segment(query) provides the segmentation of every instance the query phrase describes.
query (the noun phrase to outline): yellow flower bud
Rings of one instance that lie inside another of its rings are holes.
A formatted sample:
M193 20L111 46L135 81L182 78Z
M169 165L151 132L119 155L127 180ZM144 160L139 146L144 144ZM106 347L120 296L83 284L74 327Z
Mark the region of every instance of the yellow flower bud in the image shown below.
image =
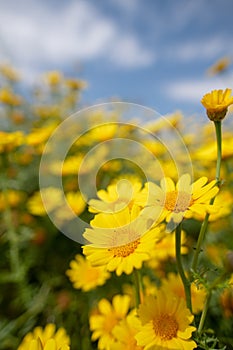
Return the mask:
M231 96L231 89L228 88L223 91L224 90L214 90L204 95L201 101L202 105L206 108L206 111L207 115L211 121L221 121L225 116L227 112L229 106L233 104L233 96Z

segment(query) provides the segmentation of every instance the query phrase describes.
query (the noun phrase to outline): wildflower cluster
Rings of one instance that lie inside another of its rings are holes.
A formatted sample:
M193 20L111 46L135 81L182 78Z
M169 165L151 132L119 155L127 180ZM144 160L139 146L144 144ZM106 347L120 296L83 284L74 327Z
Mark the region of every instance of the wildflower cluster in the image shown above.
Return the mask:
M102 109L87 109L79 124L62 129L58 151L74 133L78 135L63 160L52 157L50 163L40 163L43 156L52 153L48 140L53 138L59 125L81 105L80 98L82 90L87 84L79 79L68 78L56 71L46 73L34 93L34 105L16 90L21 78L10 66L1 65L0 111L2 120L0 135L1 178L0 199L1 231L0 252L2 257L0 276L2 295L0 338L2 349L39 350L99 349L104 350L167 350L219 349L231 346L233 321L232 254L233 249L231 216L233 203L232 188L233 153L230 117L228 128L221 130L222 121L233 102L230 89L214 90L203 97L202 103L212 123L201 127L197 124L191 129L187 127L184 116L179 112L139 126L133 119L123 122L120 118L120 106L116 112ZM176 165L186 163L181 145L170 137L173 129L182 133L183 145L191 157L193 173ZM170 141L179 158L175 160L167 150L164 139ZM39 187L39 171L48 181L48 187ZM60 233L68 228L75 228L71 236L76 243ZM85 225L77 225L76 217L81 218ZM93 194L93 173L97 191ZM56 183L61 176L62 190ZM128 156L120 158L121 152Z

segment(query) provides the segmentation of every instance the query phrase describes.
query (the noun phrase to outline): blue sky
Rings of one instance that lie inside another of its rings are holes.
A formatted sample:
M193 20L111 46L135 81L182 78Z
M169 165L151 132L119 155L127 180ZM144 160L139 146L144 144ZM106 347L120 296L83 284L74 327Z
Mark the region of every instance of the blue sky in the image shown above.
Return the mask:
M89 87L83 94L83 102L89 105L107 101L113 97L123 101L138 103L155 109L162 114L168 114L180 109L185 114L194 115L204 111L199 101L204 93L215 88L232 87L232 73L219 77L209 77L206 73L207 68L222 56L233 56L233 0L227 0L103 0L46 0L7 0L0 0L0 61L8 62L20 69L28 83L32 83L45 71L59 69L69 76L77 76L88 81Z

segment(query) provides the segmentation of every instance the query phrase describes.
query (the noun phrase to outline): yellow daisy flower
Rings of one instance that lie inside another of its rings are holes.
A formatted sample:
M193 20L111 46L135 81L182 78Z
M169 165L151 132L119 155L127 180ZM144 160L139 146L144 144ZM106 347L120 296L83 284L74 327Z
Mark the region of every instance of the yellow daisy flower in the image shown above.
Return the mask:
M98 313L91 315L89 320L90 324L90 330L93 332L91 337L92 341L96 341L98 338L98 349L102 350L103 349L110 350L111 346L114 342L114 337L112 333L114 328L121 320L125 318L128 312L130 304L130 297L127 295L115 295L113 298L111 303L106 299L101 299L98 304Z
M185 293L183 285L180 276L174 273L169 273L167 277L161 280L161 287L164 291L165 292L168 290L172 292L176 296L185 300ZM192 303L193 313L196 314L203 310L205 300L206 296L206 292L204 288L200 286L199 288L194 281L191 285L191 289Z
M214 121L218 121L222 120L225 116L227 112L228 107L233 104L233 96L231 96L231 89L228 88L223 91L224 90L214 90L204 95L201 101L202 105L206 108L206 113L210 120Z
M131 212L128 207L121 211L114 214L97 214L91 222L92 229L87 228L82 236L91 244L83 247L83 252L84 254L93 266L106 266L108 271L115 271L119 277L123 272L130 275L135 267L135 269L140 269L144 261L150 259L150 251L153 247L155 242L161 237L160 229L157 227L148 230L148 216L143 214L137 206L133 206Z
M94 267L81 255L76 255L74 260L70 261L70 269L66 271L66 273L70 280L73 284L74 288L81 289L85 292L94 289L98 286L103 285L107 279L111 276L109 272L106 271L105 267Z
M70 346L70 339L66 332L64 328L59 328L56 332L56 326L53 324L47 324L45 328L37 327L31 332L26 335L21 343L17 349L18 350L70 350L69 344Z
M190 325L193 320L193 316L187 308L183 299L178 298L168 291L165 294L163 291L159 291L156 297L148 296L145 298L144 303L140 305L138 313L142 324L142 328L135 336L138 345L144 346L143 350L158 350L165 349L178 350L182 349L187 350L192 350L197 347L196 343L191 339L192 333L196 328Z
M114 328L112 332L112 333L116 340L111 346L111 350L143 350L143 347L139 346L136 341L135 337L136 333L140 330L140 322L137 316L135 311L133 310L126 318L119 322Z
M212 213L216 211L216 205L210 205L209 203L211 198L212 198L220 191L216 185L215 187L216 181L214 180L207 184L208 179L205 177L200 178L191 185L191 178L189 174L185 174L181 176L176 185L171 178L167 177L162 179L160 183L161 187L153 183L148 183L149 190L149 205L160 206L162 210L160 218L161 222L164 218L168 222L177 224L181 222L183 218L191 218L195 214Z
M110 212L117 211L124 208L127 204L130 208L135 202L135 196L141 191L142 185L139 181L132 182L122 178L119 182L109 185L106 190L101 189L97 193L98 199L91 199L89 202L89 211L93 213L104 212Z
M57 347L56 342L54 339L50 339L46 342L45 346L43 346L39 338L37 339L32 339L29 343L28 347L24 349L31 350L70 350L70 348L68 345L64 345Z

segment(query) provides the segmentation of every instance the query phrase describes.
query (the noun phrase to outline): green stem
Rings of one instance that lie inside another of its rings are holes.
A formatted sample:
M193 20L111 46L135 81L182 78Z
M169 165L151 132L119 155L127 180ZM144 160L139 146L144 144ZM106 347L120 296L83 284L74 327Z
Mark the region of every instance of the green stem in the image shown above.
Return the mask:
M215 177L216 181L216 185L219 186L220 182L220 171L221 167L222 149L222 136L221 125L221 121L216 121L214 122L215 126L215 128L217 147L217 154L216 173ZM205 236L207 230L209 215L211 215L207 213L203 222L201 228L198 239L196 248L193 259L192 268L193 271L196 271L197 269L198 260L201 249ZM209 204L213 204L215 198L212 198Z
M221 181L220 178L221 163L222 155L222 140L221 121L214 121L216 137L217 147L217 153L216 172L215 176L216 182L216 186L219 186ZM212 295L213 290L220 281L224 278L225 274L223 274L223 275L217 278L211 285L208 292L198 328L198 333L200 334L204 326ZM193 260L192 269L194 271L196 271L198 262L198 258L201 250L202 244L204 240L208 224L209 214L206 214L205 218L202 224L201 230L199 235L196 249ZM211 199L210 204L214 204L215 197Z
M135 294L136 308L138 308L140 303L141 303L141 294L140 289L141 291L140 284L140 274L139 270L135 269L134 270L134 278Z
M187 306L190 310L192 312L191 292L191 286L190 282L187 278L184 271L182 263L181 254L181 224L179 224L176 229L175 235L176 239L175 243L176 253L176 259L178 271L182 281L184 287L186 299L186 302Z
M218 286L218 284L225 280L225 279L227 276L227 272L224 271L223 274L216 278L209 287L208 293L206 297L205 304L202 312L200 321L197 332L200 334L201 333L204 326L205 321L209 307L212 295L212 291Z
M202 331L205 321L209 307L211 297L212 293L211 289L208 294L206 298L204 307L202 312L200 321L197 332L200 334Z
M220 171L221 167L222 149L222 136L221 125L221 121L216 121L214 122L215 126L216 137L217 145L217 156L216 173L216 185L218 185L219 187L220 181Z
M208 224L209 214L207 213L203 222L201 226L201 228L198 239L196 248L193 259L191 270L195 272L196 272L197 268L198 261L199 255L201 251L202 244L204 240L207 229Z

